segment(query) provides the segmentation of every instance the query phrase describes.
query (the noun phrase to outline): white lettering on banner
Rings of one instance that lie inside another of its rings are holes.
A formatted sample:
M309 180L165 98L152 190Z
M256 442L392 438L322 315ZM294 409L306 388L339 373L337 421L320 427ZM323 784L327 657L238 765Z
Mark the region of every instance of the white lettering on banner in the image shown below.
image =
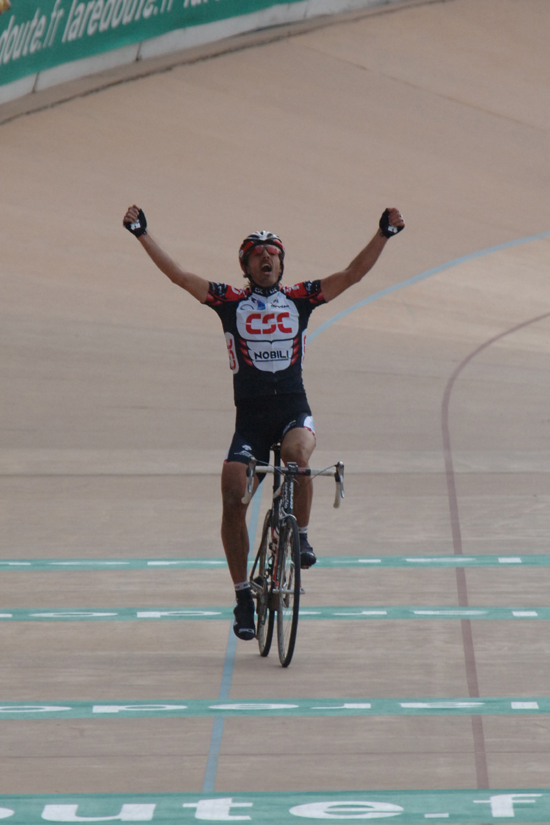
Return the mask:
M51 16L50 22L44 41L44 47L47 47L53 44L57 28L62 16L65 14L64 10L58 8L62 0L56 0Z
M221 821L236 820L249 820L252 818L247 815L230 815L230 809L233 807L252 807L253 803L249 803L245 802L237 803L231 798L225 798L201 800L197 803L184 803L183 807L188 808L196 808L195 818L201 820Z
M181 610L175 610L171 611L139 611L137 614L137 618L144 619L158 619L164 617L191 616L217 616L221 615L221 611Z
M328 802L311 803L297 806L290 809L290 813L296 816L319 819L368 819L398 816L405 810L400 806L392 803L364 801L334 801Z
M92 710L93 713L117 713L123 711L140 711L144 712L159 711L164 711L183 710L189 707L186 705L175 705L160 704L156 705L93 705Z
M127 25L133 20L138 21L142 15L145 19L158 12L154 4L155 0L148 0L144 7L145 0L140 0L139 6L137 0L98 0L95 4L90 0L87 7L91 12L90 22L86 28L87 14L80 26L73 31L74 36L82 37L85 31L89 36L95 33L99 22L99 31L104 32L110 27L114 30L122 20L123 25ZM165 12L166 4L164 1L161 8L161 13ZM171 10L172 0L170 0L167 10ZM73 10L71 8L70 21ZM67 39L71 39L70 33ZM75 14L79 13L77 8ZM65 31L67 31L68 22Z
M512 615L515 617L535 617L539 614L535 611L512 611Z
M13 618L13 614L9 613L0 613L0 618Z
M40 17L40 9L37 9L33 20L15 24L16 17L12 11L8 27L4 30L0 36L0 62L4 64L8 63L12 59L18 59L21 55L26 56L29 51L29 45L32 53L41 47L40 40L45 28L47 21L45 16Z
M539 710L539 705L537 701L529 702L523 702L519 701L517 702L511 701L511 708L515 710Z
M45 16L41 16L32 39L30 46L30 53L33 54L42 47L41 38L43 34L47 24L47 19Z
M94 35L97 30L99 23L103 10L103 0L97 0L93 7L92 11L87 28L86 32L88 36Z
M19 706L0 706L0 713L25 713L46 712L69 711L73 709L71 707L57 706L26 705Z
M536 796L541 798L542 794L536 793L514 793L512 794L501 794L492 796L487 800L473 800L475 804L490 804L491 808L492 817L503 817L511 818L515 817L514 804L534 804Z
M313 710L325 710L348 709L369 709L373 706L369 703L346 703L340 706L318 706L310 708Z
M29 52L30 40L33 34L35 28L38 22L40 10L38 8L30 24L27 34L25 35L25 39L22 51L22 56L27 56L28 52Z
M515 564L521 564L523 560L519 557L499 557L498 559L499 563L504 564L508 563L510 564L514 563Z
M76 5L76 0L73 0L67 21L64 33L62 39L62 43L66 42L70 26L71 21Z
M79 3L74 13L74 16L69 29L67 39L68 41L72 41L77 38L79 30L85 14L86 7L84 3Z
M266 711L270 710L289 709L298 708L300 705L292 704L262 704L243 703L239 704L211 705L208 709L219 710L235 710L240 711L244 710L248 711L257 710Z
M104 817L81 817L76 814L79 805L45 805L42 815L42 819L55 822L86 822L119 821L133 822L142 821L151 821L157 804L123 804L120 813L114 816Z
M0 808L0 819L5 818L7 818L13 815L14 815L15 811L7 808Z
M109 28L115 29L122 23L123 27L142 18L146 19L153 15L171 12L173 0L163 0L159 8L154 0L72 0L61 40L62 44L95 35L97 31L104 32ZM61 7L63 0L56 0L49 19L37 10L32 20L19 21L12 12L8 26L0 36L0 62L6 64L11 60L16 60L43 49L52 47L61 28L59 24L67 12ZM202 0L191 0L191 5L196 5ZM184 7L189 3L185 0Z

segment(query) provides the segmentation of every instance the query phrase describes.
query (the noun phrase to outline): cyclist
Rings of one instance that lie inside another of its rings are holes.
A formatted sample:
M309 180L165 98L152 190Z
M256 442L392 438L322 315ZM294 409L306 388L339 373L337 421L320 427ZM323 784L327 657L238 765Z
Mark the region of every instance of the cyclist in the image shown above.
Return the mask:
M387 208L381 216L378 229L368 244L345 269L322 279L282 287L285 251L279 236L267 231L255 232L245 238L239 250L239 261L248 284L244 289L208 281L184 269L169 256L147 231L147 222L142 209L135 205L127 210L122 223L139 241L156 266L174 283L217 312L223 324L233 378L236 418L235 432L222 471L223 510L221 536L236 595L234 632L240 639L249 640L255 637L254 604L247 576L248 536L245 518L247 506L241 503L245 488L246 468L252 455L261 462L268 462L270 446L280 440L282 460L307 468L315 445L315 430L302 379L302 364L308 319L314 308L335 298L366 275L377 261L388 239L404 228L404 219L397 208ZM300 534L301 566L307 569L317 561L308 539L308 525L312 499L312 485L304 478L299 480L295 496L295 511Z

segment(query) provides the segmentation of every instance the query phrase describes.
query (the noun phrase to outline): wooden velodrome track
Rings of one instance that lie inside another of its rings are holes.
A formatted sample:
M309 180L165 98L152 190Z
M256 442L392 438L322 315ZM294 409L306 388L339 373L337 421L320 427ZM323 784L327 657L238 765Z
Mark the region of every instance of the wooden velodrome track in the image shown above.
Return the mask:
M375 10L351 20L128 82L1 125L2 275L1 564L0 803L14 822L52 821L149 820L175 823L245 819L253 823L393 818L393 822L549 822L550 780L548 615L550 575L550 299L548 43L550 9L546 0L452 0ZM321 561L307 576L295 661L283 671L275 654L260 660L255 643L234 645L230 629L231 585L221 560L219 470L234 427L230 376L219 319L162 278L120 223L126 206L142 204L152 231L185 266L211 279L241 284L236 252L244 234L266 227L281 234L287 249L286 282L321 277L346 265L373 233L383 207L398 205L408 223L366 280L313 315L304 376L318 431L317 467L343 458L347 468L345 505L335 512L331 480L318 481L310 536ZM215 616L140 618L136 614L205 608Z

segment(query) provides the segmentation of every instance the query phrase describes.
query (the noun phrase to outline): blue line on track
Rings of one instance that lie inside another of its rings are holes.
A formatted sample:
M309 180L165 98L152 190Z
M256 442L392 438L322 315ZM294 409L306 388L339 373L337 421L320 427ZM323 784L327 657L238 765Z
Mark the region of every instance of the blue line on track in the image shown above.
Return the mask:
M214 719L213 724L209 751L202 789L202 793L210 793L214 792L215 781L217 772L219 753L220 753L224 724L224 717L218 717ZM232 629L229 631L232 633Z
M207 762L202 789L204 793L212 793L214 790L224 725L224 717L219 717L214 720ZM237 639L230 625L229 634L219 695L220 702L229 700L236 652L236 645ZM248 530L250 547L253 547L260 513L262 487L259 486L252 500Z
M433 275L476 258L481 257L509 248L526 243L550 237L550 231L539 234L511 241L458 258L415 276L378 292L354 304L325 322L308 336L310 342L334 323L358 309L396 291L415 284ZM224 723L224 718L220 717L214 721L202 792L213 792L215 784ZM236 651L236 639L230 627L219 699L224 700L228 699L230 690ZM260 486L252 502L249 530L249 539L251 548L255 537L260 507Z
M324 323L308 336L309 343L326 329L339 320L358 309L400 289L413 285L427 278L445 270L477 258L482 257L515 246L550 237L550 231L536 235L508 242L458 258L415 276L405 281L389 287L362 300L342 311Z

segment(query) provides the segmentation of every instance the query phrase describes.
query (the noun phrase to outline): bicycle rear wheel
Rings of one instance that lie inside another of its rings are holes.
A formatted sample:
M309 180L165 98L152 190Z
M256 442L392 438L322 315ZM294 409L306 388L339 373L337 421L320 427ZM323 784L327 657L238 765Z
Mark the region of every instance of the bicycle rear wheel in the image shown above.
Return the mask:
M268 541L271 516L271 511L268 511L265 517L260 545L251 574L251 583L252 591L257 600L257 638L261 657L267 657L271 649L274 625L274 612L270 605L272 586L272 580L268 557L269 553Z
M277 625L279 656L282 667L286 667L290 664L293 654L296 640L299 612L300 590L300 552L299 535L297 523L293 516L286 516L284 520L280 538L279 549L278 579L279 585L277 604Z

